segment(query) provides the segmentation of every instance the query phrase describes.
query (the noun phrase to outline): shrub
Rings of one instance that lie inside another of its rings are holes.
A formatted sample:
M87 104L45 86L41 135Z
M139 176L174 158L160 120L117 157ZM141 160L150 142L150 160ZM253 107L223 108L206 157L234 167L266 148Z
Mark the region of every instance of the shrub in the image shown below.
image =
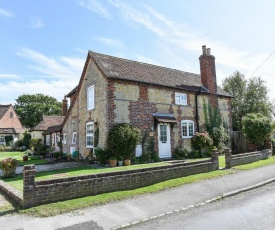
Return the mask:
M112 152L112 156L118 157L119 156L123 156L125 160L126 159L130 159L130 156L133 155L135 149L141 138L140 131L136 128L127 124L118 124L120 125L115 125L110 131L108 137L108 142L107 140L108 147Z
M35 151L36 151L39 145L43 145L41 144L42 140L43 139L34 138L32 139L31 139L29 143L29 147L33 148L31 149Z
M178 147L176 147L173 153L173 158L177 160L185 159L189 156L187 155L192 151L186 148Z
M6 146L10 146L13 139L13 136L12 135L8 135L3 138L5 138Z
M223 127L214 127L212 131L212 134L211 138L213 139L213 144L216 148L220 150L224 148L225 147L227 143L229 138Z
M265 148L265 140L270 139L270 137L272 129L272 125L270 120L271 119L263 116L264 115L253 113L249 113L251 114L248 114L242 119L243 131L248 140L252 143L256 145L258 150L261 150Z
M12 158L6 158L1 161L1 168L3 173L3 177L6 178L10 178L14 176L16 172L17 160Z
M110 157L110 153L108 149L107 148L103 149L105 148L100 148L98 147L94 149L95 156L97 161L98 161L99 164L106 164L106 162Z
M204 148L208 148L212 147L213 143L213 141L210 137L207 132L201 133L196 132L196 133L191 139L191 143L193 151L194 150L202 150Z
M31 135L27 133L27 130L24 134L22 141L22 145L25 146L26 146L27 149L29 147L29 143L31 139Z
M54 152L53 154L54 158L58 159L60 155L60 152Z

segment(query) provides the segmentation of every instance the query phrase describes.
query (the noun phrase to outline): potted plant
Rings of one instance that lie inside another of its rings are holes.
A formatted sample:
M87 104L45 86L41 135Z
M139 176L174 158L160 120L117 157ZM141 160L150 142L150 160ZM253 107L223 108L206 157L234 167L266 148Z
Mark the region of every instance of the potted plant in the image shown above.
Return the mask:
M28 161L28 155L24 155L23 158L23 162Z
M124 161L124 165L129 165L130 163L130 156L133 154L137 144L138 144L141 138L140 131L140 130L130 125L126 124L118 124L111 129L108 136L108 146L111 151L116 155L123 156Z
M118 166L123 166L123 158L124 157L120 156L118 158Z
M116 167L117 165L117 158L115 157L110 157L109 161L110 163L111 168L112 167Z

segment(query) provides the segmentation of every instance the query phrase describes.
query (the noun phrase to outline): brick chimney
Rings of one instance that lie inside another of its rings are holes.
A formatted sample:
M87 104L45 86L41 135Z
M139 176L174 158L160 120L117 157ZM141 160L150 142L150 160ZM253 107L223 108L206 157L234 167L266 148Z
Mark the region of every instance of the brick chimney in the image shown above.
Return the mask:
M62 116L65 116L67 112L68 106L68 101L66 97L66 95L65 95L63 100L62 101Z
M201 80L202 86L206 87L209 91L210 95L210 104L215 107L217 107L217 95L216 97L217 89L216 75L215 62L215 57L212 55L211 54L210 48L206 48L205 44L203 47L202 45L202 54L199 58L200 62Z

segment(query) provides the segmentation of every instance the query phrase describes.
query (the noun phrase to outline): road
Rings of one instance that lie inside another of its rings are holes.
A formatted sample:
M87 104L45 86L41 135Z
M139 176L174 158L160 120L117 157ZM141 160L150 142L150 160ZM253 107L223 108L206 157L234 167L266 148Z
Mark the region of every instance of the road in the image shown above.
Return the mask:
M133 230L145 230L149 229L152 230L171 229L175 230L179 229L190 230L211 230L215 229L230 230L234 229L263 230L275 229L275 220L274 216L275 210L275 183L273 183L253 190L239 194L233 197L229 197L222 200L184 211L182 211L144 222L140 224L134 225L124 229Z

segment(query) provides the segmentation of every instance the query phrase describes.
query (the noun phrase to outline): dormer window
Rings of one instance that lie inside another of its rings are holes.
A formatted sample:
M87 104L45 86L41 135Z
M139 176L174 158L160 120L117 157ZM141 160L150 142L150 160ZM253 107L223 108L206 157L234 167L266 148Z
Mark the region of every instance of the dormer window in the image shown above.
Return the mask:
M183 93L175 93L175 104L178 105L187 105L187 95Z

